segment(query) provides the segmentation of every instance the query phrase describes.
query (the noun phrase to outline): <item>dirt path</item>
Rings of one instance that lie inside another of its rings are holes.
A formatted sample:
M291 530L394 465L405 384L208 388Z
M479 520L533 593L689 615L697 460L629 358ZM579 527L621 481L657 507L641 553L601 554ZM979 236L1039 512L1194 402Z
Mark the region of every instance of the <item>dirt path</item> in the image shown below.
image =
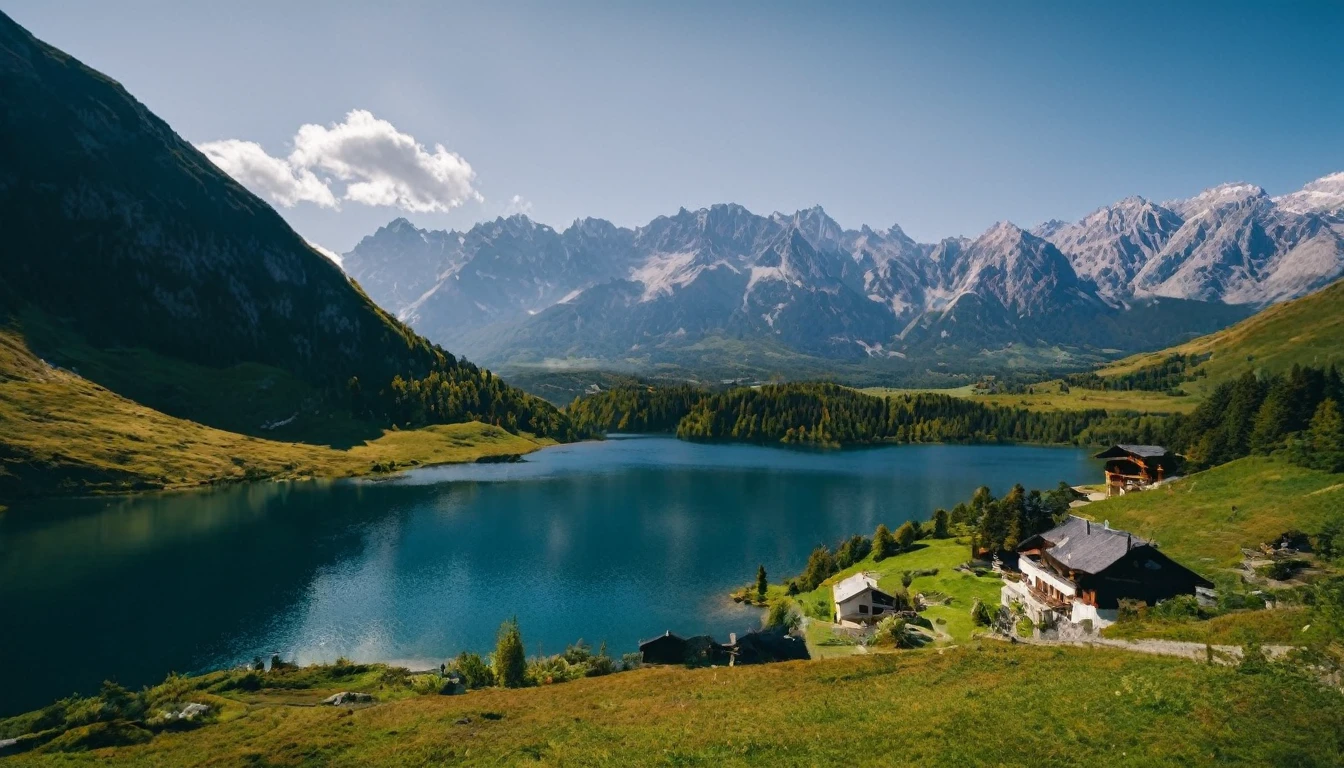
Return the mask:
M1011 641L1037 645L1065 645L1095 647L1095 646L1117 648L1133 652L1181 657L1199 661L1207 660L1208 648L1205 643L1156 639L1126 640L1097 637L1088 639L1055 640L1035 638L1006 638ZM1243 649L1238 645L1212 645L1216 660L1226 664L1242 659ZM1280 658L1295 646L1281 645L1266 645L1262 648L1270 658Z

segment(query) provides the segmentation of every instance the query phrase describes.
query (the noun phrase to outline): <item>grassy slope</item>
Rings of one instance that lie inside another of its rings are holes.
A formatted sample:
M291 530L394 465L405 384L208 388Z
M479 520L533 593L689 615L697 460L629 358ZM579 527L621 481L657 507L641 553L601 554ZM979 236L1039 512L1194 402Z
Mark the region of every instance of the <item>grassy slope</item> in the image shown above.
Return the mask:
M917 544L913 550L876 562L871 556L828 579L814 591L800 594L794 598L807 609L809 615L830 615L832 611L831 585L855 573L863 571L876 574L880 588L890 591L901 589L903 572L938 568L937 575L915 577L909 589L910 594L940 592L953 597L952 605L931 607L922 614L932 621L944 619L946 623L940 626L956 641L970 640L974 629L969 616L970 607L975 597L997 605L1002 582L998 578L978 577L953 569L969 559L969 546L954 539L925 539ZM825 642L826 632L814 629L810 640ZM820 655L829 655L823 644ZM843 653L849 653L853 648L844 647Z
M1338 692L1298 681L1257 678L1225 668L1099 649L1047 649L987 644L954 649L749 667L689 670L678 668L651 669L530 690L488 690L455 697L415 696L356 710L279 704L285 700L315 701L326 690L268 696L267 690L228 702L220 723L184 733L164 733L146 744L65 755L23 754L5 761L10 765L515 765L861 765L1080 765L1337 764L1344 725L1344 700ZM356 682L342 682L331 690L359 688Z
M1315 533L1328 512L1344 508L1344 476L1305 469L1277 459L1249 457L1205 471L1150 491L1122 496L1082 507L1081 514L1157 541L1164 552L1198 571L1208 573L1211 568L1230 567L1241 560L1240 547L1252 547L1292 528Z
M1059 392L1059 381L1049 381L1034 386L1033 394L982 394L969 385L953 389L907 389L876 387L862 389L866 393L881 396L928 392L958 396L989 405L1026 408L1033 411L1083 410L1095 409L1137 411L1143 413L1167 413L1188 412L1198 404L1198 398L1193 396L1172 396L1159 392L1137 391L1107 391L1089 390L1075 387L1066 393Z
M28 350L21 335L12 330L0 330L0 490L17 488L25 495L188 487L205 483L267 477L344 476L370 472L374 463L400 465L470 461L482 456L526 453L541 446L539 442L478 423L446 425L405 432L389 432L345 450L250 437L175 418L133 402L68 371L50 367Z
M1235 377L1247 370L1284 371L1295 363L1323 367L1344 362L1344 281L1339 281L1316 293L1271 307L1229 328L1163 351L1133 356L1104 367L1098 372L1102 375L1123 373L1154 364L1172 353L1195 354L1212 354L1211 358L1199 367L1208 375L1182 386L1196 395L1206 392L1218 383Z

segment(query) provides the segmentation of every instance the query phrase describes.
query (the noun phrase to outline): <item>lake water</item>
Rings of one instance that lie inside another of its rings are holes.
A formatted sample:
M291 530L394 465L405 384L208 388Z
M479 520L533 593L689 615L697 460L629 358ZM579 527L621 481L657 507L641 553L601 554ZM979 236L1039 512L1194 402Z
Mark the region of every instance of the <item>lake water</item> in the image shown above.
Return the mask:
M925 445L819 452L748 446L692 444L661 437L626 437L545 449L516 464L463 465L422 469L394 480L259 484L199 492L20 504L0 516L0 658L5 666L0 715L34 708L73 691L92 692L105 677L133 687L159 681L170 671L196 671L235 664L275 652L304 664L347 656L428 668L464 649L487 652L501 621L517 615L529 653L558 651L580 637L617 655L662 632L728 634L757 626L760 613L725 599L730 588L753 581L757 564L765 565L773 581L801 570L812 547L911 519L926 520L936 506L950 506L984 483L1000 494L1015 482L1038 488L1096 480L1099 465L1084 450L1036 447Z

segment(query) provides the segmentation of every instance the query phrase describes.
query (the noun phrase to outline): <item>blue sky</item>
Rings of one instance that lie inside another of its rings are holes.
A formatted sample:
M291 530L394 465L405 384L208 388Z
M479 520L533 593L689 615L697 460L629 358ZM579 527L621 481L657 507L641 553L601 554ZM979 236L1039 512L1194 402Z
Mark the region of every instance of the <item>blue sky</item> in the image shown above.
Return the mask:
M921 240L979 232L1002 218L1027 226L1049 218L1074 218L1129 194L1168 200L1226 181L1248 180L1279 194L1344 167L1344 3L884 3L860 4L731 3L489 3L484 7L438 3L215 3L0 0L0 8L40 37L114 77L191 142L254 141L267 156L292 159L300 125L324 125L307 165L323 182L351 156L335 127L358 109L424 150L408 160L390 152L368 162L470 164L470 177L457 165L419 198L382 185L382 169L348 171L324 205L304 199L281 211L308 239L340 251L397 215L424 227L460 227L518 209L557 227L589 214L631 226L677 210L733 200L761 213L821 205L845 227L900 225ZM367 181L362 198L346 185Z

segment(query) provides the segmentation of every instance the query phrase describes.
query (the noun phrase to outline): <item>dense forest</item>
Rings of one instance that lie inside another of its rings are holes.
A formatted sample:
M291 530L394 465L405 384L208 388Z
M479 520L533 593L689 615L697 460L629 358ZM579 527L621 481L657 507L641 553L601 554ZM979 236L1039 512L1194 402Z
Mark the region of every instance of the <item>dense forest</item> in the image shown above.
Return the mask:
M878 397L833 384L786 384L737 389L709 396L693 406L677 428L677 435L685 439L726 439L753 442L828 445L881 442L1001 442L1074 443L1098 430L1115 429L1115 421L1103 410L1041 412L987 405L948 395L925 393ZM1132 419L1124 419L1120 429L1130 431Z
M1146 442L1161 443L1186 456L1189 469L1203 469L1253 454L1268 454L1283 450L1297 463L1329 471L1344 471L1344 426L1340 414L1340 403L1344 401L1344 386L1337 368L1322 369L1296 365L1285 375L1258 376L1249 371L1235 380L1222 383L1190 414L1168 417Z
M1029 442L1053 444L1098 444L1129 440L1161 430L1161 418L1129 414L1110 414L1103 410L1041 412L983 404L954 396L926 393L878 397L835 384L793 383L737 388L716 394L693 386L619 388L577 399L566 412L580 431L674 432L683 439L819 445L829 446L881 442Z
M1063 379L1067 385L1096 390L1137 390L1178 392L1182 383L1207 375L1205 371L1196 367L1210 358L1209 354L1184 354L1176 353L1167 357L1159 363L1122 374L1102 376L1095 372L1071 374Z
M691 410L710 394L708 390L690 385L661 386L645 385L634 385L615 388L591 395L575 399L566 412L577 428L595 433L614 432L675 432L679 423Z
M354 413L381 420L385 419L403 427L417 427L430 424L476 421L497 425L511 432L528 432L541 437L548 437L564 442L591 435L591 430L577 428L570 417L545 401L507 384L498 376L436 348L438 359L429 374L419 378L394 377L388 385L368 393L358 378L352 377L347 384L350 406Z

